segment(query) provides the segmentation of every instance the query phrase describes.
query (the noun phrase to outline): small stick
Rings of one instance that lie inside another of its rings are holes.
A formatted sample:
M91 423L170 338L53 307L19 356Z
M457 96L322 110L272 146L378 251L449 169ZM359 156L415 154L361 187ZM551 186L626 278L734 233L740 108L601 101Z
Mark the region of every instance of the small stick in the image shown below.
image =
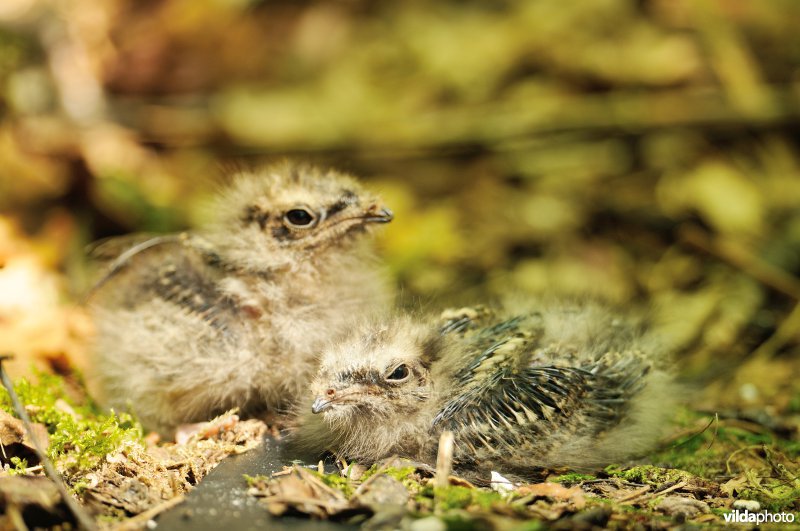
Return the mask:
M768 359L777 351L796 336L798 328L800 325L800 303L798 303L786 318L782 320L775 330L773 334L769 337L754 350L752 354L752 358L757 359Z
M636 503L641 503L648 500L653 498L682 488L687 486L687 481L680 481L674 485L662 490L649 493L644 493L640 495L636 496L632 498L626 498L626 501L622 504L626 505Z
M615 500L618 503L629 502L636 499L650 491L651 487L647 485L639 489L620 498Z
M0 355L0 379L7 390L15 410L20 417L32 441L34 450L47 475L55 484L64 501L75 517L80 527L88 531L95 531L97 527L94 521L77 501L70 495L62 478L42 448L32 428L32 422L15 391L12 383L2 364L6 360L11 359L12 355Z
M28 531L29 529L25 523L19 508L16 504L11 503L6 507L6 511L10 519L12 524L15 531Z
M766 286L800 302L800 280L785 270L767 262L735 242L721 239L713 239L696 226L689 226L681 229L680 238L684 243L708 253L737 268ZM754 359L765 359L770 357L788 341L794 337L800 320L800 303L798 303L770 337L761 344L750 356Z
M714 418L714 431L713 436L706 449L706 451L711 449L711 448L716 440L718 434L719 426L719 413L715 411Z
M674 449L689 443L707 431L715 422L719 423L719 415L715 411L714 415L703 428L697 431L697 428L693 427L683 429L678 432L670 434L669 436L663 439L659 443L660 447ZM692 436L682 442L678 443L675 441L688 435ZM716 428L712 442L713 443L716 438Z
M440 436L437 459L436 466L435 487L445 487L449 485L449 478L452 468L454 440L453 432L445 430Z
M713 239L696 226L688 226L681 229L679 235L680 240L685 243L718 258L742 271L763 284L800 302L800 280L784 270L763 260L744 247L732 241L721 239Z
M728 474L732 474L731 468L731 464L734 457L738 454L749 451L761 449L763 445L750 445L738 449L729 455L726 461L726 471Z

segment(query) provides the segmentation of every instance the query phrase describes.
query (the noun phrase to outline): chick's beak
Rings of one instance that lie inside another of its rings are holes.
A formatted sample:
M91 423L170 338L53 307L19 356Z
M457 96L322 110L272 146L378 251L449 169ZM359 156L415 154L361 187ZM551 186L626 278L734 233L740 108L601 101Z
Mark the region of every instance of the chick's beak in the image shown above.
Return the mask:
M363 220L366 222L387 223L393 220L394 215L392 211L385 207L374 205L365 213Z
M332 402L330 400L323 397L317 397L313 403L311 409L312 413L315 414L321 413L330 407Z

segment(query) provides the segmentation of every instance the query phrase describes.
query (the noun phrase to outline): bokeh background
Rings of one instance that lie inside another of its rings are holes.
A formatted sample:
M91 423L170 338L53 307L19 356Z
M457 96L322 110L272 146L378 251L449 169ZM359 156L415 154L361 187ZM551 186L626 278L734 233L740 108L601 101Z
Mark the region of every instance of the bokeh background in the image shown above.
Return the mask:
M76 304L86 284L84 245L98 238L136 231L171 231L202 223L202 208L232 162L296 157L338 167L366 179L396 212L396 220L379 237L380 250L401 289L404 305L429 307L550 291L599 294L627 307L650 306L668 344L679 353L679 370L704 391L707 404L781 416L796 439L800 404L800 87L800 4L794 0L598 0L565 3L559 0L446 2L205 0L1 0L0 19L0 350L16 353L18 374L32 365L61 370L80 358L91 326Z

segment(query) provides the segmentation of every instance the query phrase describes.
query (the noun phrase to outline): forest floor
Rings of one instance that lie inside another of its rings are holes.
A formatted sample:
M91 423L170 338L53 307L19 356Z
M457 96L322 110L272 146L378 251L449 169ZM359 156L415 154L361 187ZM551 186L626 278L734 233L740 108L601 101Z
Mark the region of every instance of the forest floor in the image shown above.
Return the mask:
M797 429L797 415L771 416L767 407L750 414L682 409L656 453L623 465L611 465L592 474L544 471L540 482L513 485L501 476L494 477L490 487L481 487L449 473L446 462L438 472L425 466L393 458L368 468L340 461L337 473L319 473L317 467L290 463L270 476L242 476L242 487L259 500L270 517L290 515L361 525L366 528L441 529L588 529L601 527L663 529L686 523L718 527L737 517L751 525L772 517L778 527L795 518L800 506L800 444L790 440ZM141 529L147 522L179 504L207 473L228 455L245 452L259 445L268 429L260 420L243 421L227 414L173 443L146 434L135 420L128 415L102 414L80 390L79 384L42 374L36 386L21 380L14 386L34 424L33 432L48 443L48 455L65 481L70 495L79 501L89 519L102 528ZM0 479L0 495L5 511L2 520L18 529L74 524L77 520L43 470L29 436L8 397L4 393L0 421L4 470Z
M594 474L550 474L537 483L517 485L505 482L503 477L495 477L491 488L479 488L467 481L452 475L446 483L438 482L431 471L394 459L366 470L352 464L338 474L319 474L297 465L271 478L251 478L253 490L272 514L297 513L352 522L366 521L367 526L416 529L561 529L607 527L662 529L685 523L719 525L739 516L752 525L756 518L778 518L777 522L794 521L800 490L797 444L782 439L779 433L787 428L779 419L723 418L719 415L685 410L677 421L672 435L665 439L660 450L635 464L609 466Z

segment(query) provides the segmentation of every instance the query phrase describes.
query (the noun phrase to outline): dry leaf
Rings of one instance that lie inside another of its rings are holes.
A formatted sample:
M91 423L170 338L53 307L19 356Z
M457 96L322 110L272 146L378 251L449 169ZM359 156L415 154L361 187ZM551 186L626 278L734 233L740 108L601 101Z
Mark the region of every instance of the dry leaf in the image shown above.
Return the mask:
M4 463L10 463L10 457L18 457L27 461L29 465L38 464L39 460L30 436L25 429L22 421L0 409L0 445L2 445L0 455L0 459ZM37 441L44 450L49 444L49 436L47 430L43 425L34 423L32 426Z
M706 514L711 512L710 508L707 503L696 499L682 496L668 496L657 505L656 509L663 512L668 515L681 517L687 519L693 518L702 514Z
M350 504L342 493L325 485L318 477L302 467L294 466L289 473L272 480L267 485L268 494L263 500L271 514L276 515L284 514L290 507L300 512L321 518L331 516L350 508Z
M563 501L569 503L577 510L584 508L586 503L583 491L578 487L567 488L557 483L546 482L542 483L529 485L524 485L518 488L517 492L522 495L532 495L535 497L544 497L556 501Z

